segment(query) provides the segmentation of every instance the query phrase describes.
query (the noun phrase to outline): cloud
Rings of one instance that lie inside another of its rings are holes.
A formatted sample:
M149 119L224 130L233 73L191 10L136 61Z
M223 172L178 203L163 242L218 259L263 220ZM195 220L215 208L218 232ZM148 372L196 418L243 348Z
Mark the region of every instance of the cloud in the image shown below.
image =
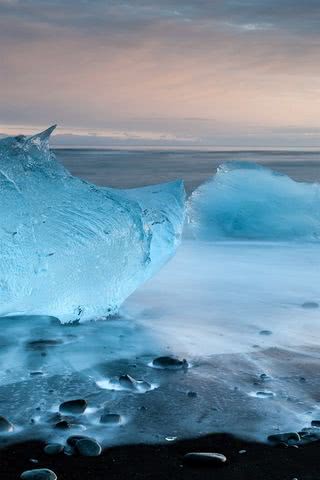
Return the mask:
M175 137L213 138L215 134L236 135L252 127L277 128L296 127L309 129L315 127L318 121L320 83L318 55L320 44L320 1L276 0L134 0L130 1L82 0L0 0L0 49L1 61L0 92L1 100L0 123L5 124L45 124L55 122L71 128L94 128L145 132L161 134L165 132ZM208 119L201 122L187 119Z

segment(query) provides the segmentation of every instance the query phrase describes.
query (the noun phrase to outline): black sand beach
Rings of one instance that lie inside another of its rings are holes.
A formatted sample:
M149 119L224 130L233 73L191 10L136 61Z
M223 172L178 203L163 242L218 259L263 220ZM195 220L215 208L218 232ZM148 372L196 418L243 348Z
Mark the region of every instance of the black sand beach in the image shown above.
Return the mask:
M319 476L319 442L299 447L276 447L269 445L247 442L222 433L209 436L163 445L138 445L124 446L107 449L98 457L91 457L69 456L62 453L56 456L48 456L43 451L43 444L39 442L31 442L11 446L0 451L1 480L11 480L18 479L23 471L38 468L49 468L55 472L59 480L100 480L144 479L161 480L198 479L204 480L216 478L220 480L317 480ZM220 466L202 467L196 467L184 465L183 458L186 453L195 451L224 453L228 461Z

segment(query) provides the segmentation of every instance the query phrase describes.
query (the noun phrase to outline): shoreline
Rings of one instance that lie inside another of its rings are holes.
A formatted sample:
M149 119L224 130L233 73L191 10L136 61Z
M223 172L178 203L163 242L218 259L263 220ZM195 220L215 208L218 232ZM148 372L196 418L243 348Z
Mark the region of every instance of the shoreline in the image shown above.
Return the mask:
M63 453L53 456L45 454L43 450L45 442L33 441L11 445L0 450L1 480L10 480L19 479L22 471L40 468L49 468L55 472L59 480L123 480L127 479L178 480L200 479L205 480L216 478L220 480L313 480L319 477L318 457L319 442L315 442L295 448L291 446L285 447L276 447L268 444L256 443L240 439L227 434L213 434L207 436L163 444L152 445L148 444L129 445L106 448L99 457L92 457L70 456ZM227 462L221 466L199 467L190 466L183 463L183 458L185 454L196 451L223 453L227 458ZM238 453L243 449L246 453ZM31 459L38 460L35 464Z

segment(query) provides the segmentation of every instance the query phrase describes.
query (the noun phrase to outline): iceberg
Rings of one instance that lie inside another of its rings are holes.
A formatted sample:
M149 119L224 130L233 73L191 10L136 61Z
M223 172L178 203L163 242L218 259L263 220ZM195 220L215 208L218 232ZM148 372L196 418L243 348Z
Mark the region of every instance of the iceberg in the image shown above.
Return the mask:
M219 167L215 176L194 191L188 201L188 233L197 238L205 240L237 239L287 241L291 240L320 241L320 185L300 182L295 181L289 177L262 166L245 162L228 162Z
M1 201L0 236L1 251L0 268L0 315L52 315L65 322L77 320L81 321L109 316L116 313L119 306L138 286L156 272L174 253L180 241L185 213L185 191L181 181L130 190L120 190L96 186L73 176L58 162L49 147L49 138L55 126L30 138L22 135L0 139L0 197Z

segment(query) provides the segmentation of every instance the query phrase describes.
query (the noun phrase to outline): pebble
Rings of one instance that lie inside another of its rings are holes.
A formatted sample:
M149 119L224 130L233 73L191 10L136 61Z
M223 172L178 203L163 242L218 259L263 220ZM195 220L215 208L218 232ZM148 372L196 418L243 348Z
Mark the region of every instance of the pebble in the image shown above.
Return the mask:
M65 420L62 420L55 424L55 428L58 429L65 430L70 428L70 424Z
M49 444L44 447L44 452L49 455L57 455L63 451L63 445L56 443L52 443L54 444Z
M73 435L69 437L68 437L66 442L69 446L74 447L79 440L85 440L83 439L90 440L96 441L92 438L87 436L81 435Z
M60 404L59 409L60 412L66 414L80 415L81 414L85 411L87 407L87 403L86 400L82 399L78 399L74 400L66 401Z
M4 417L2 416L0 416L0 433L11 432L14 430L14 427L12 423Z
M242 454L244 454L248 451L244 450L241 450L237 453Z
M272 331L268 330L262 330L258 333L261 335L266 335L264 336L272 335Z
M193 452L185 455L184 456L184 462L189 464L202 466L200 465L221 465L225 463L227 459L225 455L219 453L203 452Z
M264 373L263 372L260 376L260 379L264 381L269 380L272 378L268 375Z
M44 469L39 469L29 470L22 473L20 477L23 480L57 480L57 477L55 473L49 469L43 468Z
M100 418L100 423L102 423L108 425L120 425L122 420L120 415L118 414L103 414Z
M187 395L189 398L193 398L197 397L197 393L193 391L189 391L187 394Z
M147 382L142 380L137 380L130 376L131 375L125 374L127 375L121 375L119 378L119 385L124 388L128 390L135 391L145 392L151 389L151 385Z
M63 450L63 452L65 455L70 456L74 455L75 452L73 447L72 447L68 445L66 445Z
M62 416L59 412L54 412L56 413L51 413L47 415L45 415L45 421L48 423L56 423L61 421L63 417Z
M101 454L102 450L101 445L95 440L87 438L88 439L82 439L77 441L75 445L75 448L78 453L82 456L88 456L93 457L98 456Z
M157 358L153 360L152 365L157 368L175 370L185 368L189 367L188 366L188 362L184 359L179 359L175 357L167 356L163 356L161 357L157 357Z
M299 442L300 442L301 438L299 434L296 432L289 432L287 433L277 434L273 434L268 436L268 440L273 443L279 443L277 444L284 443L289 444L289 443L293 444Z
M257 393L256 391L256 396L260 398L270 398L274 397L274 393L270 391L258 391Z

